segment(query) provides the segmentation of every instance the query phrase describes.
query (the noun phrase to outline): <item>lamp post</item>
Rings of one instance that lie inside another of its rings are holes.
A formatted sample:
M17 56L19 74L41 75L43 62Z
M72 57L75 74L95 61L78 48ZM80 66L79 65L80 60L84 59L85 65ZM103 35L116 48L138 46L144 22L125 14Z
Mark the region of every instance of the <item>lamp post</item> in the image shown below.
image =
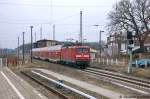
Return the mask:
M105 31L100 30L99 35L99 47L100 59L101 57L101 46L102 48L101 44L102 46L101 41L101 33ZM98 24L94 25L92 25L97 27L101 25L96 25Z
M31 55L30 58L31 56L31 64L32 62L32 48L33 38L32 34L33 26L30 26L31 30L31 53L30 51Z
M83 43L84 45L87 39L83 39Z
M17 58L18 62L17 62L19 66L19 43L20 41L18 36L18 49L17 53L18 59Z
M55 40L55 24L53 24L53 40Z
M101 46L102 48L101 39L101 33L105 31L101 31L100 29L100 31L99 34L100 32L99 37L99 47L100 57L101 59Z
M23 43L22 54L23 54L22 57L23 55L22 65L26 64L25 63L25 58L24 60L25 52L24 41L25 43L24 39L24 36L25 32L23 32Z

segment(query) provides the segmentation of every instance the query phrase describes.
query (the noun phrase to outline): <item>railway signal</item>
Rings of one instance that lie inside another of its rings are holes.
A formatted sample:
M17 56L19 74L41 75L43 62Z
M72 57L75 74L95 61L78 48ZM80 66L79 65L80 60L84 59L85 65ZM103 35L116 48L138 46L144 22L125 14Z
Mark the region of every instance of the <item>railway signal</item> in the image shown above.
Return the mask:
M132 37L132 32L131 31L127 31L127 39L132 39L133 35Z
M132 49L134 46L133 45L134 41L133 40L133 36L131 31L127 31L127 35L128 47L130 58L130 60L128 66L128 73L131 73L132 71Z

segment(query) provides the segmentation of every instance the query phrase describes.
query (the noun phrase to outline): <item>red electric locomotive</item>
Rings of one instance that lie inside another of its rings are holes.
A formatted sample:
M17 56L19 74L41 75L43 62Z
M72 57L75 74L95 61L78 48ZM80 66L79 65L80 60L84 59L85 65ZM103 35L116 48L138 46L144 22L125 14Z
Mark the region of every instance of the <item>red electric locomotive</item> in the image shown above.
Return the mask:
M58 45L54 46L40 48L36 48L32 50L33 52L33 57L35 58L46 59L52 62L55 62L64 64L68 64L72 66L76 66L78 68L85 68L89 65L90 61L90 48L88 46L74 45Z
M61 52L61 62L65 62L66 64L70 64L81 67L81 68L85 68L85 66L88 66L90 62L90 48L86 46L70 46L68 47L62 47Z

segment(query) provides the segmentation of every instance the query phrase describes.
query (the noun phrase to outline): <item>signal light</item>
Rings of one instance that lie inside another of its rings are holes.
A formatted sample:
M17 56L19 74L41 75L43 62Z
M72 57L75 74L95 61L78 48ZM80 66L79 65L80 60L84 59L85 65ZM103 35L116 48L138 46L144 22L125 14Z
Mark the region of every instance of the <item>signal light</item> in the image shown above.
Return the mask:
M132 39L132 35L133 36L131 31L127 31L127 39Z
M130 45L134 43L133 40L129 40L129 43Z

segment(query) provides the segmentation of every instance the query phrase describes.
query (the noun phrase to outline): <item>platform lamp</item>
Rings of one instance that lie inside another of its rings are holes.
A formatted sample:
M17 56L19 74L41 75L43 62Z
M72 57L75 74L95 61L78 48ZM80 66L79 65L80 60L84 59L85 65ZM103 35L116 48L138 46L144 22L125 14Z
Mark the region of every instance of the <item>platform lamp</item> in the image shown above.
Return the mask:
M101 46L102 48L101 44L102 46L101 41L101 33L105 31L100 30L99 33L99 47L100 59L101 57ZM97 25L92 25L97 27L101 25L95 24Z
M33 38L32 34L33 30L33 26L30 26L31 30L31 53L30 51L31 55L31 64L32 62L32 48Z

